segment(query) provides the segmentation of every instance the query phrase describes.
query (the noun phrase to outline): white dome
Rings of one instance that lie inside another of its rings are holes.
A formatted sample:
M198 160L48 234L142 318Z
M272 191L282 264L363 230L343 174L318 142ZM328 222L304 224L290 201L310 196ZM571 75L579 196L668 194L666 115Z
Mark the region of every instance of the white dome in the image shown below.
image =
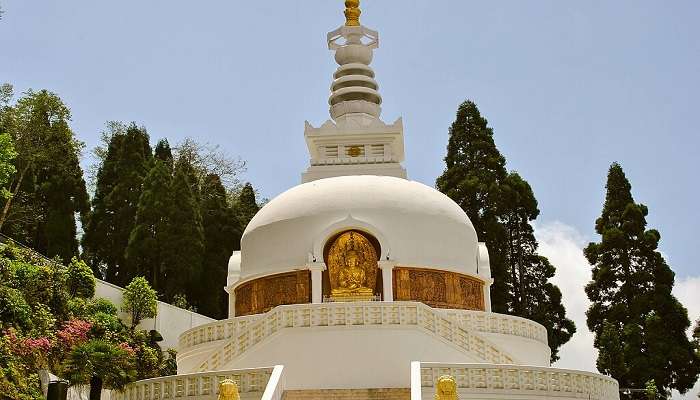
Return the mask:
M380 260L391 259L399 265L441 269L476 275L478 250L477 235L468 217L456 203L442 193L424 184L395 177L366 175L325 178L299 185L279 195L263 207L248 224L242 238L241 279L303 269L309 261L323 261L323 249L327 240L338 232L349 229L359 229L372 235L379 241L381 248Z

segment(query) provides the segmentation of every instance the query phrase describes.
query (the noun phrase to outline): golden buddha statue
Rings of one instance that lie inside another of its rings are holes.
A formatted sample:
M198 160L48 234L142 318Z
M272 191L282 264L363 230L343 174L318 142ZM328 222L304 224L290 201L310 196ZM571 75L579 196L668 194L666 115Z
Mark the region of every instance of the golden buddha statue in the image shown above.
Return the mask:
M436 386L436 392L434 398L436 400L458 400L456 380L453 376L443 375L438 378Z
M364 235L357 231L349 231L343 233L336 238L329 249L327 260L330 275L331 291L331 297L335 300L369 300L373 295L376 280L377 258L375 248Z
M240 400L239 390L238 389L238 385L233 380L229 379L224 379L226 380L221 381L219 385L219 389L218 400Z
M373 290L365 286L366 282L366 276L365 271L360 262L360 257L355 250L349 250L345 255L345 265L339 270L339 287L332 290L331 294L334 296L352 296L356 295L365 296L372 296Z

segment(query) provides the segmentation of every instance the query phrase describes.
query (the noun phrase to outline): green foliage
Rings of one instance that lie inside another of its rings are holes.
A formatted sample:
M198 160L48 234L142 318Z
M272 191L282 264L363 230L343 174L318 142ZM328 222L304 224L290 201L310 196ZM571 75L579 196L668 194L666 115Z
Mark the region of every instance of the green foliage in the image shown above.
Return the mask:
M6 186L9 184L11 176L17 171L13 164L13 161L17 154L14 148L11 137L8 133L0 131L0 198L6 200L11 196L11 193Z
M90 399L99 399L99 391L103 388L117 390L123 389L125 385L135 380L137 374L133 350L129 347L117 345L106 341L94 339L78 346L73 349L65 362L63 370L66 378L70 380L72 384L91 384L91 394ZM93 391L97 393L97 397L94 397Z
M506 173L505 160L496 147L492 130L473 102L467 101L459 106L456 118L449 131L445 170L436 183L437 188L451 198L466 212L473 224L479 239L486 243L489 251L491 272L494 282L491 289L492 311L515 315L534 320L547 328L549 345L552 351L552 362L558 359L558 349L571 338L576 329L572 320L567 319L559 288L548 281L555 275L555 268L548 260L537 253L538 246L531 223L539 214L538 205L530 185L516 173Z
M157 313L157 292L150 286L145 278L141 277L135 277L124 290L123 297L123 302L122 311L126 312L130 314L132 327L135 327L142 319L155 317Z
M648 400L655 400L659 395L658 389L654 380L653 378L645 383L645 393Z
M158 333L127 328L117 316L117 307L108 300L70 296L71 292L84 295L94 288L94 279L90 270L83 263L75 260L68 268L47 260L28 250L8 245L0 245L0 348L0 393L13 399L40 399L39 382L35 372L39 368L47 368L56 375L67 377L73 385L91 383L91 398L97 398L98 387L121 387L139 377L154 377L172 373L173 361L168 353L163 354L157 342L162 339ZM142 279L133 284L125 294L127 310L137 309L141 316L155 313L155 294Z
M201 212L203 221L205 241L204 261L202 267L202 272L199 285L200 291L197 296L198 312L216 318L226 318L228 298L223 290L212 291L211 288L221 287L226 281L228 260L232 253L236 243L240 242L242 231L239 221L232 208L228 206L226 191L218 175L212 174L207 176L202 187Z
M672 388L684 393L694 385L700 372L700 361L695 346L685 334L690 325L686 310L671 293L674 282L674 274L658 251L659 231L646 229L647 206L633 202L631 186L619 164L615 163L611 166L608 174L606 198L601 217L596 220L596 232L601 235L601 242L588 244L584 252L586 257L593 266L592 280L586 287L586 292L592 304L587 312L587 323L590 330L596 334L595 347L599 349L597 364L599 371L610 375L619 381L621 387L641 388L652 379L660 393L668 394Z
M69 293L71 297L92 298L95 293L95 289L96 281L92 270L83 261L76 258L73 258L67 269L67 278L66 282Z
M193 188L199 184L192 183L192 166L185 160L178 160L174 174L171 191L174 200L171 204L169 215L170 219L164 241L166 245L165 256L165 269L163 276L165 284L164 297L165 301L170 301L175 294L182 293L190 299L195 298L198 293L198 287L202 266L204 251L204 236L201 216L198 201L198 194L193 192Z
M21 291L10 287L0 286L0 326L3 330L11 327L27 331L31 329L33 325L31 320L32 310L30 306L25 300Z
M260 208L256 201L256 195L253 186L248 182L243 187L237 197L233 206L241 228L243 231L250 221ZM238 243L236 250L240 250L240 243Z
M0 227L3 232L31 246L49 257L58 256L66 263L78 252L75 213L79 213L84 219L89 209L88 197L79 158L82 146L69 127L70 111L56 94L44 90L36 92L29 90L12 106L5 106L0 114L0 132L7 132L12 140L16 153L14 160L15 173L12 180L10 190L13 195L6 199L0 215Z
M129 241L126 251L126 260L131 271L138 275L146 277L150 284L159 292L165 292L166 281L160 279L167 268L166 264L169 238L168 232L171 221L170 215L173 208L174 199L171 192L172 171L166 162L157 157L154 162L152 167L144 182L143 190L139 200L135 225L131 232ZM163 148L162 141L159 148Z
M38 376L27 363L23 361L14 348L10 335L4 334L0 336L0 399L6 400L36 400L43 399L40 389Z
M144 129L132 124L123 132L118 130L110 137L108 147L96 175L96 188L92 203L92 210L82 241L86 259L98 276L104 276L107 281L123 286L127 284L135 275L134 271L130 271L126 264L125 258L126 250L131 233L134 227L139 200L142 190L142 185L150 167L152 157L148 134Z

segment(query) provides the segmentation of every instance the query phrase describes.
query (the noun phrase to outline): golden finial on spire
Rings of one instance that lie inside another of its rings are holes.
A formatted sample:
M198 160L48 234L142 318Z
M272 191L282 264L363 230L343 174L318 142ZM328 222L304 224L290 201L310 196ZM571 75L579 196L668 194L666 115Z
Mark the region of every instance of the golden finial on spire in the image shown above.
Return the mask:
M346 9L345 9L344 13L346 20L345 26L360 26L360 22L359 20L361 12L360 7L359 9L360 1L358 0L346 0L345 5Z

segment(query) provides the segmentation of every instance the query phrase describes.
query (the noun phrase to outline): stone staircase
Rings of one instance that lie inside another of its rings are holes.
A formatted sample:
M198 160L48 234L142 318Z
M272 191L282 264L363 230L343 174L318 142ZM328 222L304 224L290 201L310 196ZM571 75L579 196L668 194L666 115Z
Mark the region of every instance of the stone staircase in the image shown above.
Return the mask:
M306 390L286 390L283 395L282 400L410 400L410 388L374 388L372 389L328 389Z
M365 325L379 327L393 327L397 325L410 325L418 327L454 346L459 351L475 356L482 362L501 364L515 364L516 360L509 354L499 348L477 332L472 331L463 323L447 316L441 311L417 302L351 302L343 303L305 304L278 306L252 321L246 328L230 339L220 348L207 357L199 366L197 370L201 372L216 370L227 365L259 343L283 329L296 328L318 328L340 326L352 326Z

